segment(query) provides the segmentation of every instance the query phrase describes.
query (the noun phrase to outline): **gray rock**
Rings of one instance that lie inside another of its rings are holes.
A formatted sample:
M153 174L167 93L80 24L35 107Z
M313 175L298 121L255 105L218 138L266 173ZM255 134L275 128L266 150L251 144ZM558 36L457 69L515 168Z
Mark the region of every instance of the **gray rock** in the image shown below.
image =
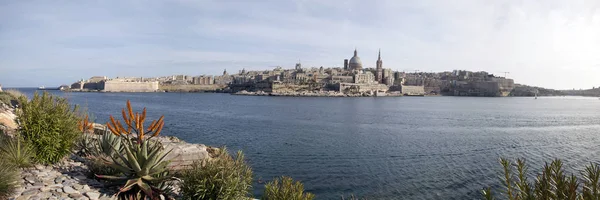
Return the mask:
M76 180L85 180L88 178L86 176L82 175L79 175L72 177Z
M21 195L23 196L26 195L32 195L36 194L41 190L37 189L29 189L23 192L22 193Z
M30 190L31 189L40 189L44 187L42 186L28 186L24 189Z
M79 198L83 197L83 195L78 193L73 193L68 195L70 196L68 197L75 198Z
M88 191L92 189L87 185L83 185L83 189L81 190Z
M64 186L63 189L64 192L70 194L79 194L79 192L75 190L70 186Z
M61 184L54 184L46 186L46 188L57 189L65 187Z
M41 197L37 195L33 195L35 196L32 196L28 199L31 200L41 200Z
M53 197L49 197L48 200L59 200L58 197L52 196Z
M47 199L53 196L54 195L50 192L43 192L39 194L37 194L41 197L39 198L46 199Z
M42 182L38 182L40 181L36 182L32 185L37 186L44 186L44 183Z
M33 184L37 181L36 180L34 177L28 176L29 177L25 177L25 180L29 183Z
M64 179L64 177L62 176L58 176L60 177L55 178L54 182L58 184L62 183Z
M74 184L72 187L76 190L82 190L83 188L83 186L79 184Z
M94 200L98 200L100 196L100 194L96 192L87 192L86 191L85 196L89 197L89 199Z
M27 200L32 196L30 195L22 195L18 197L17 196L16 200Z

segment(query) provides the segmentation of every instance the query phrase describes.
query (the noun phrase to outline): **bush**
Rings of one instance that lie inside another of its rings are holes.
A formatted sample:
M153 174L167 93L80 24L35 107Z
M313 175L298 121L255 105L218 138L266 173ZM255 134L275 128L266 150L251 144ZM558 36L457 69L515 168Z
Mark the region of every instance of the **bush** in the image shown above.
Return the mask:
M240 150L235 158L229 155L225 147L219 156L213 160L206 162L195 162L190 169L184 170L180 176L182 182L180 186L184 199L214 199L231 200L246 199L250 196L250 192L252 188L252 170L244 160L244 155Z
M23 168L32 166L32 159L35 155L33 150L29 144L24 141L18 135L13 138L4 135L0 135L0 159L4 162L8 163L17 167Z
M11 89L7 90L2 91L4 92L0 92L0 102L9 105L16 105L18 102L19 98L23 97L27 98L26 97L24 94L17 90Z
M314 199L314 195L310 193L305 193L304 190L303 184L297 181L295 183L292 178L284 176L280 178L277 178L273 181L266 184L265 189L262 200L310 200Z
M581 185L577 177L573 175L565 175L561 160L553 160L550 164L546 163L541 172L541 174L537 174L536 180L532 184L527 179L527 167L524 160L518 159L513 163L506 159L501 158L500 162L503 167L503 174L502 181L505 187L503 192L509 200L542 199L561 199L570 199L568 200L582 199L586 200L590 199L600 199L600 167L595 164L591 164L582 172L583 180ZM486 188L482 192L484 199L490 200L495 199L490 188ZM512 172L516 169L516 175Z
M0 160L0 199L9 199L15 192L18 187L19 189L19 183L20 175L18 171L14 166L9 164L9 162L5 162L5 160Z
M70 153L75 141L79 135L78 126L77 107L72 108L69 104L66 99L53 96L45 91L41 96L36 92L32 100L28 101L24 96L20 97L21 109L17 109L17 120L21 127L20 132L26 142L30 143L36 152L35 159L39 162L45 164L51 164L57 162Z

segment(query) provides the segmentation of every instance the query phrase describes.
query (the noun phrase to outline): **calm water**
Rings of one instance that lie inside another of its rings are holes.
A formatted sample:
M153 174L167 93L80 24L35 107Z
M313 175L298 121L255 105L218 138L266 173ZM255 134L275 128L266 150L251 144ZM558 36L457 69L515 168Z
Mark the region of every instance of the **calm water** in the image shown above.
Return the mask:
M501 169L497 161L499 157L526 157L532 170L538 170L544 162L556 158L564 159L568 171L578 173L587 163L600 161L600 100L596 98L570 97L558 98L479 98L459 97L343 98L302 98L237 96L225 94L178 93L67 93L55 92L75 103L87 107L100 123L106 122L110 113L118 117L128 98L136 108L147 107L152 119L164 113L166 122L165 135L173 135L190 142L218 146L226 145L229 149L244 150L257 178L268 180L275 176L286 175L302 181L308 191L316 194L318 199L337 199L341 196L353 194L371 199L480 199L479 189L488 186L501 187L498 177ZM256 184L255 195L260 196L264 185ZM24 90L28 95L33 90Z

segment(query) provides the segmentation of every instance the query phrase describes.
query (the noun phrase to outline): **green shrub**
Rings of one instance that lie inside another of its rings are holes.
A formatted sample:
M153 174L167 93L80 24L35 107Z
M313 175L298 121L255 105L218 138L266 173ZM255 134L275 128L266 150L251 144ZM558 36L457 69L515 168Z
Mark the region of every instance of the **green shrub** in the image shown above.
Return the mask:
M14 105L18 103L19 98L24 97L25 97L26 100L26 96L24 94L17 90L12 89L6 90L0 92L0 103L3 103L9 105Z
M20 132L26 142L30 143L36 152L35 159L39 162L45 164L51 164L57 162L70 153L75 141L79 135L78 126L77 107L72 108L69 104L66 99L53 96L45 91L41 96L36 92L33 98L29 102L24 96L20 97L19 101L21 105L17 112L17 120L21 127Z
M262 200L310 200L314 199L314 195L310 193L305 193L303 184L298 181L294 182L292 178L284 176L280 178L277 178L273 181L266 184Z
M32 166L32 159L35 155L33 150L29 144L24 141L18 135L13 138L6 136L2 134L0 137L0 158L4 162L6 162L17 167L23 168Z
M17 100L14 98L9 94L4 92L0 92L0 103L5 103L3 104L11 105L11 100Z
M20 187L19 184L20 175L18 169L14 166L9 164L9 162L5 162L5 160L0 160L0 199L9 199L15 192L18 187Z
M595 164L590 164L582 173L583 178L582 184L578 182L578 178L573 175L565 175L561 161L557 159L552 161L550 164L546 163L541 172L537 174L536 180L532 183L527 180L527 167L524 160L518 159L513 163L501 157L500 162L503 168L503 174L502 181L505 187L503 192L507 200L535 200L539 199L548 200L574 200L578 199L589 200L593 199L595 200L600 199L600 187L599 183L600 177L600 168ZM489 200L495 199L490 188L486 188L482 192L484 199ZM516 174L512 171L516 170Z
M252 170L247 164L244 159L244 155L240 150L235 158L228 154L227 150L224 148L219 156L213 160L206 162L197 162L192 165L191 168L183 171L180 176L182 182L180 186L184 199L212 199L231 200L246 199L250 196L250 192L252 188Z

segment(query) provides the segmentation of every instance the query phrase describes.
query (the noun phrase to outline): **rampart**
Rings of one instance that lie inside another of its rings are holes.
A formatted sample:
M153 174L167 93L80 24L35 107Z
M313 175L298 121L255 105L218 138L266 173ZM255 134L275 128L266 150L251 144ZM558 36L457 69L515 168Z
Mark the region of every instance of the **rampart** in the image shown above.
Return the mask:
M157 81L149 82L134 82L114 81L104 81L104 86L102 91L109 92L156 92L159 88L159 84Z

